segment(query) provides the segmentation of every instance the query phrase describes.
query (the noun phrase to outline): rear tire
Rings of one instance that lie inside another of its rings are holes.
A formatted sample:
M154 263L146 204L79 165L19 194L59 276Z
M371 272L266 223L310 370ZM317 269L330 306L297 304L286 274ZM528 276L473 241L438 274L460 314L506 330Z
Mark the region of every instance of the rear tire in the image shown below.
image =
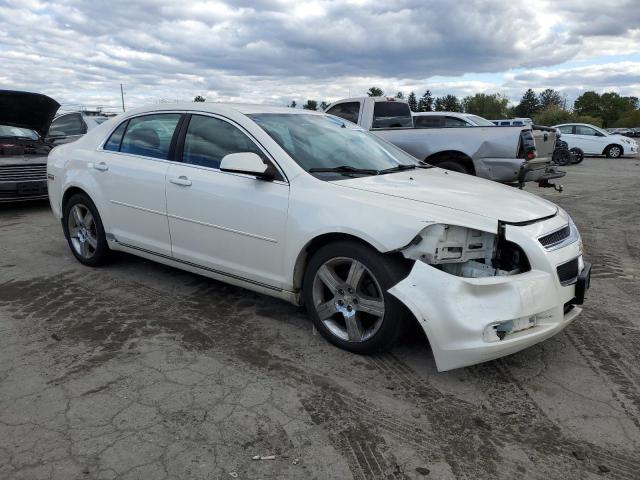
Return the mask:
M69 198L63 207L63 217L62 221L64 233L71 251L79 262L87 266L96 267L107 262L110 252L101 218L92 200L85 193L77 193Z
M459 162L454 160L447 160L437 164L437 167L452 171L466 174L470 174L472 173L466 166Z
M618 158L622 156L623 154L623 150L621 146L615 144L613 145L609 145L605 150L605 155L609 158Z
M409 312L400 301L387 291L408 274L408 266L400 260L384 256L370 247L354 241L345 240L329 244L319 249L312 257L307 266L303 282L303 295L305 306L317 330L331 343L341 348L355 353L364 354L387 350L391 348L403 330Z

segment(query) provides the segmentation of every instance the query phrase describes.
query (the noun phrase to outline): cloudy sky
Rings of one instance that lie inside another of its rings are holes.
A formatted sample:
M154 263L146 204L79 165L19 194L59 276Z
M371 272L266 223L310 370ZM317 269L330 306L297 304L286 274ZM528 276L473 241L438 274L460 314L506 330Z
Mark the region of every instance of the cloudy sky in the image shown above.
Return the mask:
M526 88L555 88L564 92L571 101L584 90L613 90L625 95L640 95L640 6L636 0L561 0L373 0L234 0L209 1L187 0L0 0L0 88L44 92L64 104L120 105L120 83L124 84L126 105L134 106L162 101L187 100L202 94L209 101L244 101L277 104L313 99L329 101L364 94L371 85L381 86L387 93L431 90L435 95L450 93L462 96L477 92L502 92L517 101Z

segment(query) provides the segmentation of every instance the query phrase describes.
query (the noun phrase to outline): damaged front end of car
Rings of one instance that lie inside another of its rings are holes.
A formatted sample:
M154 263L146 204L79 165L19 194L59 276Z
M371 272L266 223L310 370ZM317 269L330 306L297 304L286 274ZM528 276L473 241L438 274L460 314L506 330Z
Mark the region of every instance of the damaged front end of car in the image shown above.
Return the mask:
M578 307L565 312L565 305L575 298L575 285L562 285L558 280L555 266L566 258L581 258L581 242L575 242L560 251L547 252L537 240L537 232L551 230L566 219L557 218L548 221L536 222L532 225L509 225L499 222L496 233L478 230L456 225L432 224L423 229L409 244L398 250L405 258L414 262L409 275L388 291L404 303L420 322L430 342L438 370L443 371L487 361L518 351L553 335L562 329L581 311Z

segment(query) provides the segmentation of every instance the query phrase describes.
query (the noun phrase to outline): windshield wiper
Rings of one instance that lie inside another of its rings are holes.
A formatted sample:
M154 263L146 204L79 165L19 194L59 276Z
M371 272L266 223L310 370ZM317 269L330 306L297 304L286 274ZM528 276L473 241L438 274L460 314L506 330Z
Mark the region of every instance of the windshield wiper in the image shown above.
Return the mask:
M380 171L373 169L364 169L348 166L350 165L341 165L343 166L331 167L318 167L312 168L307 171L310 173L323 173L327 172L344 173L355 173L360 174L379 175Z
M417 165L411 164L399 164L399 165L385 169L379 171L378 173L381 174L391 173L401 171L407 170L411 170L417 168Z

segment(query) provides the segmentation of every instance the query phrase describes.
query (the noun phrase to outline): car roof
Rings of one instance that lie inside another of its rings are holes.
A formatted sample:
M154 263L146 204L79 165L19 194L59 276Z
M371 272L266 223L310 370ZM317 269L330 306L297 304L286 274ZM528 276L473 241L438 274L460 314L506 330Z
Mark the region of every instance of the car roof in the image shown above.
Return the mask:
M462 116L466 117L474 114L465 113L461 112L443 111L431 111L429 112L413 112L414 117L415 116L423 116L444 115L442 114L449 115L453 115Z
M227 103L219 102L182 102L180 103L165 103L135 108L136 109L127 110L126 114L135 114L170 110L200 112L215 113L222 114L234 111L246 115L250 114L269 113L294 114L308 114L325 115L320 111L316 111L286 107L274 106L259 104Z

